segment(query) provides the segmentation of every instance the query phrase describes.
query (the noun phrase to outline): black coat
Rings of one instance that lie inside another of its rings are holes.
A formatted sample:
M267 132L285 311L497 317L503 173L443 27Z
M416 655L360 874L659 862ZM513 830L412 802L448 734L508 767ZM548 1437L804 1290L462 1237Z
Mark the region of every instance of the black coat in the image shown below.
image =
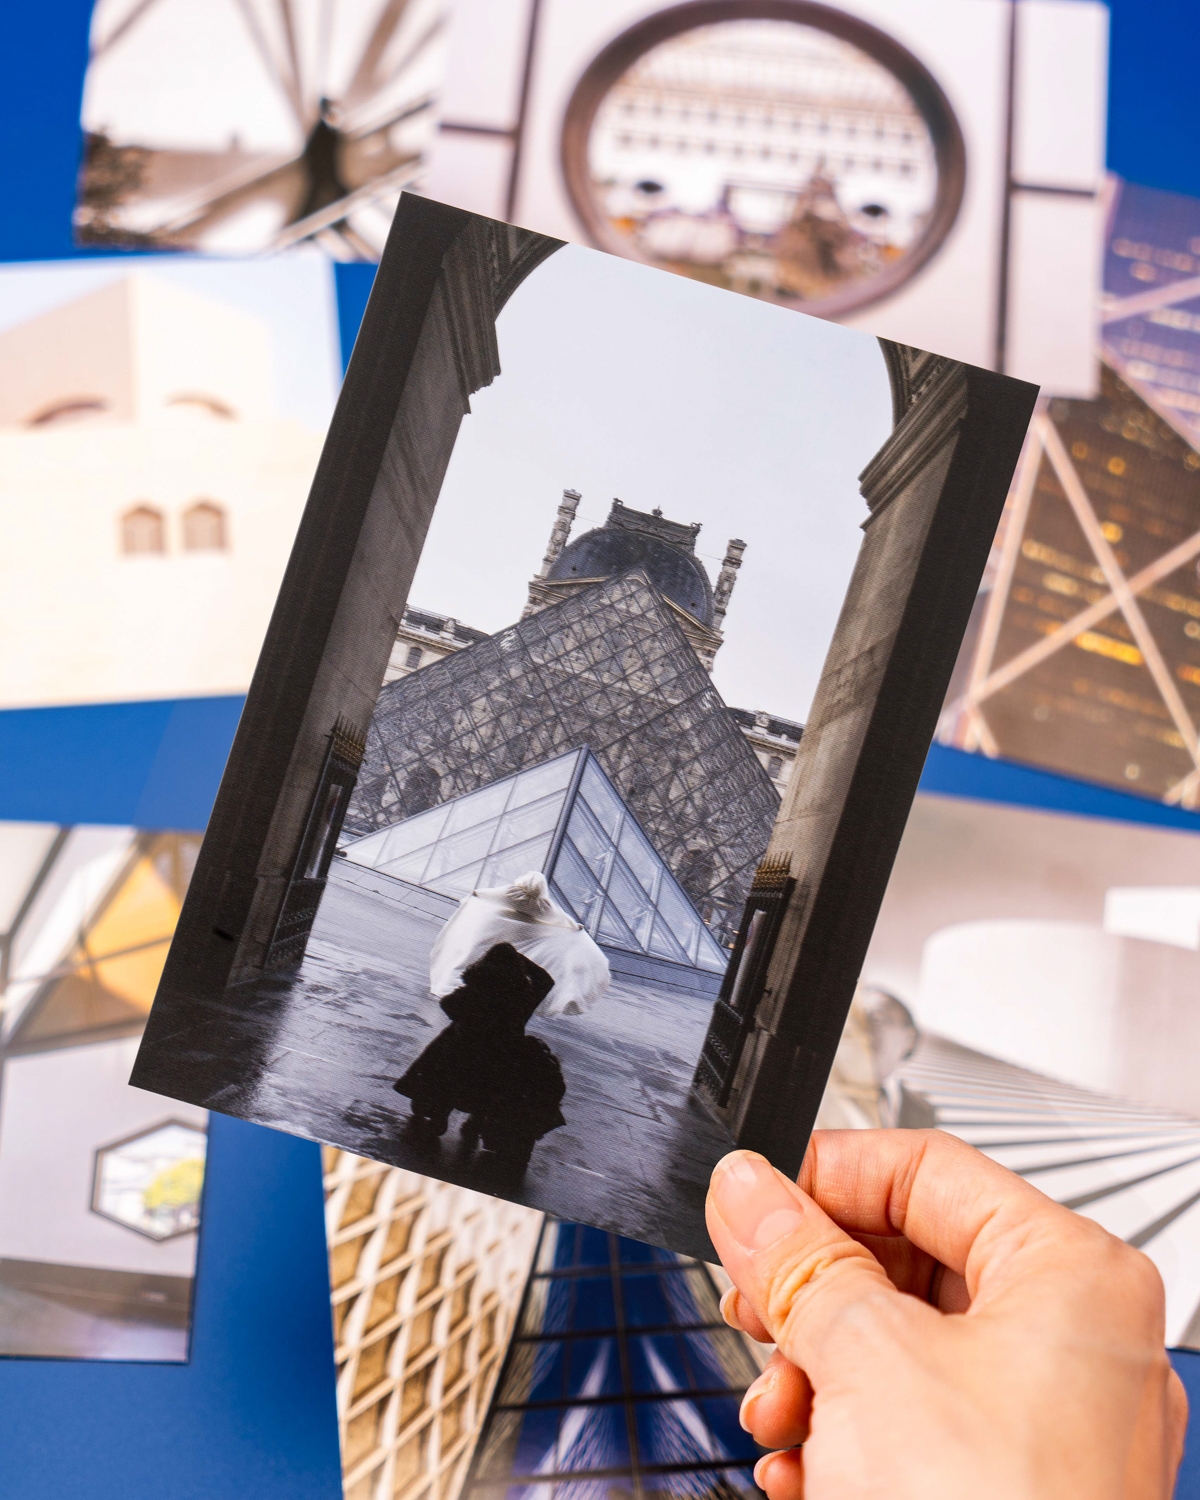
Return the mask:
M551 1049L541 1039L526 1035L524 1026L555 981L543 970L506 943L496 945L463 974L463 984L440 1002L451 1023L419 1055L394 1086L397 1092L409 1097L417 1114L436 1115L460 1109L481 1124L491 1123L508 1134L535 1140L566 1122L559 1107L566 1091L561 1069Z

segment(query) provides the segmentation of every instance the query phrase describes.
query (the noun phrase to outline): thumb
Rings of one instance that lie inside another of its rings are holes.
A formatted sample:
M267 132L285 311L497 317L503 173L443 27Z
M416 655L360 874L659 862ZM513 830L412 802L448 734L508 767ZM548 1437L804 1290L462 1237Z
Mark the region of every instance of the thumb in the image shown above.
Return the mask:
M872 1253L842 1230L816 1202L757 1153L739 1150L724 1157L714 1170L706 1204L706 1219L711 1239L729 1275L784 1355L816 1381L835 1349L844 1349L846 1340L840 1336L852 1320L868 1335L880 1316L907 1315L906 1304L919 1311L931 1311L897 1291Z

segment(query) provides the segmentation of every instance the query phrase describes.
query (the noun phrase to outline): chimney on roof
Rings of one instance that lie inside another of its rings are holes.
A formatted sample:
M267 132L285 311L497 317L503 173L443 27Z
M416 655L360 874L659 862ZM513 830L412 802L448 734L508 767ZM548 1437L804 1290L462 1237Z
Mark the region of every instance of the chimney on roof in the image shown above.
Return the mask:
M570 534L581 497L580 493L570 489L564 489L558 508L541 568L537 576L541 578L546 578L569 540Z

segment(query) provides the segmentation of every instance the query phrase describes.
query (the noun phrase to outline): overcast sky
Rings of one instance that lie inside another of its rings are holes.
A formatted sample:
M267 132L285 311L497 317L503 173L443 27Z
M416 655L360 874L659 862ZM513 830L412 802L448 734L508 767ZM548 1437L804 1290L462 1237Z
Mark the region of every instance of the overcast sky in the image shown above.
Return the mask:
M881 351L874 337L579 247L567 246L554 253L517 291L497 322L502 376L472 398L473 414L464 419L410 600L490 633L517 620L543 553L563 488L583 493L573 538L602 523L613 499L682 522L702 522L697 551L714 582L728 538L741 537L747 545L713 678L728 704L805 720L862 535L866 510L856 478L891 430L890 391Z
M316 431L324 431L331 415L341 377L332 269L327 256L310 246L273 257L239 262L177 255L139 255L0 267L0 330L25 322L39 314L137 271L251 312L267 323L271 334L277 410Z

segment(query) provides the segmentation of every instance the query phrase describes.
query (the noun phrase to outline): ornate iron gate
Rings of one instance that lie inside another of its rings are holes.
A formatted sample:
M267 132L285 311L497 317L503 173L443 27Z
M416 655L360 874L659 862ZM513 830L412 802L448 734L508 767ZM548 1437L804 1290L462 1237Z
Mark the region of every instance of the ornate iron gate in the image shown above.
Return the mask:
M719 1107L727 1103L747 1035L753 1027L757 1006L764 992L768 968L793 885L788 858L767 858L759 864L743 912L735 946L713 1011L693 1083Z
M332 731L310 808L268 950L265 967L273 968L300 962L325 888L329 868L365 750L365 736L339 716Z

